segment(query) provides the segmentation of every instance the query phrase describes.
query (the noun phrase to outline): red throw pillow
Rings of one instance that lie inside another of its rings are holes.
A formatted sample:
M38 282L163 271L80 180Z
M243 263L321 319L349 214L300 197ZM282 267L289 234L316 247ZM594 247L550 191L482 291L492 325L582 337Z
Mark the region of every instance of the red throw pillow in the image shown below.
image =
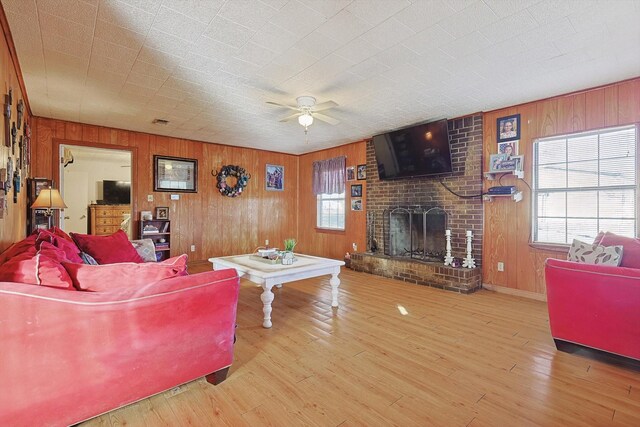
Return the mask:
M61 249L64 253L68 261L79 263L84 262L80 256L80 250L74 242L66 240L65 238L46 230L43 230L39 232L36 245L40 242L48 242L52 243L54 247Z
M143 263L144 261L137 252L124 231L120 230L109 236L99 236L71 233L72 237L81 251L85 252L92 256L99 264L109 264L126 262Z
M15 256L0 266L0 281L5 281L37 285L57 287L67 289L73 289L71 278L60 262L66 261L66 257L63 251L46 242L41 242L40 249L36 252L35 247Z
M20 241L15 243L0 254L0 264L3 264L10 259L32 248L33 248L32 255L34 255L36 251L35 246L37 237L37 233L35 233Z
M72 280L77 290L101 292L111 291L129 287L138 287L168 278L187 275L187 255L186 254L157 263L125 263L105 265L93 265L69 263L63 263Z
M73 239L65 232L61 229L55 226L48 230L55 235L73 243Z
M610 232L606 232L600 241L600 245L607 246L623 245L623 254L620 266L640 269L640 239L621 236Z

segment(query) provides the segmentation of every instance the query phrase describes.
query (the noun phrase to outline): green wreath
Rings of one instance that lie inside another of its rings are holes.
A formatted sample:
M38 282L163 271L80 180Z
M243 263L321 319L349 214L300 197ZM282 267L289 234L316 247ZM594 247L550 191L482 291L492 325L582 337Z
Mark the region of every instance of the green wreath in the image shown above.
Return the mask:
M219 169L221 170L213 174L217 177L217 187L222 195L230 197L236 197L240 195L245 187L246 187L251 176L244 168L232 165L226 165ZM237 181L235 186L230 186L226 181L228 176L235 177Z

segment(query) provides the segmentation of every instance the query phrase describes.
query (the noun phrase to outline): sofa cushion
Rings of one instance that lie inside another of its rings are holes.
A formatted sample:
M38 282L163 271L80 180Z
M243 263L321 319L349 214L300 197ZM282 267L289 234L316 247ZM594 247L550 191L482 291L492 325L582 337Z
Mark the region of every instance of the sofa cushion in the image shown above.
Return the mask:
M48 242L43 241L38 244L38 249L34 246L27 250L13 257L0 266L0 281L16 282L21 283L28 284L49 286L67 289L74 289L72 285L71 279L61 262L69 262L66 257L65 252Z
M56 226L54 226L49 229L51 233L68 241L73 242L73 239L65 232L61 229Z
M600 233L596 239L600 238L599 245L608 246L620 245L624 247L622 260L619 266L633 268L640 268L640 239L621 236L610 232Z
M100 265L107 264L128 262L139 263L144 262L128 239L126 232L119 230L115 233L108 236L98 236L75 233L71 233L72 237L77 244L81 251L90 254Z
M137 240L130 241L138 253L145 262L157 262L154 241L151 239L141 239Z
M76 289L86 291L103 292L114 291L129 287L138 287L168 278L187 275L187 255L183 254L158 263L126 263L102 265L94 265L78 264L65 262L63 264L70 276Z
M574 239L567 256L567 260L570 261L593 264L619 266L623 255L623 246L609 246L595 245L587 243Z

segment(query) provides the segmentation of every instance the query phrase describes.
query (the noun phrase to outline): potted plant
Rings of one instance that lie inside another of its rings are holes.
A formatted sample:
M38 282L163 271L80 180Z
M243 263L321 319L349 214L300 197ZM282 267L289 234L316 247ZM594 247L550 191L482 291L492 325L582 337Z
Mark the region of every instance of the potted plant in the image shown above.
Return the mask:
M288 238L284 240L284 250L282 254L282 264L287 265L293 264L295 259L293 251L298 242L293 238Z

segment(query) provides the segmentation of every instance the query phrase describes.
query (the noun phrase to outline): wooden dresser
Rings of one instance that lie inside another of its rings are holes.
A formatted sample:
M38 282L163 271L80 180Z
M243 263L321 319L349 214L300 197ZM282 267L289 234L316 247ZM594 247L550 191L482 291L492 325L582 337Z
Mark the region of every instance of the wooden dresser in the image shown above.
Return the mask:
M95 235L109 235L114 233L119 230L125 214L131 215L131 205L90 205L90 234Z

